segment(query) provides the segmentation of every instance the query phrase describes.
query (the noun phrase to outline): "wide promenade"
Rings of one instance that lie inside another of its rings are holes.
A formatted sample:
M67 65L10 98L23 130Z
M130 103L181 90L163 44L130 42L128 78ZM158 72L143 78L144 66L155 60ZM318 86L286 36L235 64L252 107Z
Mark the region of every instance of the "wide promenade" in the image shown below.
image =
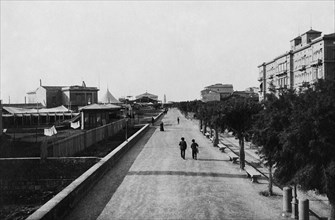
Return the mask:
M114 219L281 219L282 203L282 191L275 187L274 192L279 196L269 197L262 196L259 192L267 190L267 180L262 178L256 183L252 183L245 173L240 171L238 165L231 162L226 154L220 152L218 148L213 147L211 142L200 133L197 123L187 119L177 109L171 109L162 120L165 126L165 131L160 131L158 124L152 127L142 140L128 152L126 156L119 161L87 195L69 215L67 219L97 219L101 220ZM188 147L186 153L186 160L181 158L178 144L181 137L185 137ZM200 146L198 160L192 160L190 145L193 138ZM177 117L180 117L180 124L177 123Z

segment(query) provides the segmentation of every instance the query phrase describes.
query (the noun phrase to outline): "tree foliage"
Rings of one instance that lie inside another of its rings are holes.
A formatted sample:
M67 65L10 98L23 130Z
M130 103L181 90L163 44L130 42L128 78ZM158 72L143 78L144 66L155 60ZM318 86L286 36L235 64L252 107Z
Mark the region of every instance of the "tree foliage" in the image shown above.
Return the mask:
M261 146L261 153L264 158L275 165L274 177L281 185L293 184L297 184L304 190L314 190L320 193L327 195L331 205L331 209L330 218L334 220L335 216L334 206L335 202L335 98L335 81L328 81L320 80L312 85L305 84L298 92L286 91L280 93L278 98L268 96L268 100L264 104L264 108L259 115L254 125L253 141Z

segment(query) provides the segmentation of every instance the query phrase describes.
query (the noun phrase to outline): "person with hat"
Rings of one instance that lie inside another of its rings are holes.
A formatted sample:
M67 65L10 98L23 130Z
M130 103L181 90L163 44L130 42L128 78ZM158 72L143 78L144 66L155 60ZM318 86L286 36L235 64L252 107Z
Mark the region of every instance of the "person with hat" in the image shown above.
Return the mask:
M194 139L192 139L191 150L192 148L192 158L196 160L197 160L197 153L199 152L198 148L198 144L196 143Z
M187 144L184 138L185 137L182 137L180 143L179 144L181 152L181 156L185 161L185 152L187 148Z

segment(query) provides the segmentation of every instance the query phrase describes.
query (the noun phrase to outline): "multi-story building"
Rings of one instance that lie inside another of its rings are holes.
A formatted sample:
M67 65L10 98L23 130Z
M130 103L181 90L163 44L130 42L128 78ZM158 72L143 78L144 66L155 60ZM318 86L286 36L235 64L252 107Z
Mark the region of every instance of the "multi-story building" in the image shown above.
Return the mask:
M279 56L268 62L265 62L258 66L259 70L259 76L258 80L260 83L260 100L264 99L264 95L272 89L274 90L281 88L288 88L295 89L300 87L305 82L312 83L319 79L335 79L335 33L325 35L321 35L321 32L312 29L290 41L291 47L289 51Z
M230 96L233 92L233 85L231 84L226 84L216 83L218 84L211 85L204 88L205 89L201 91L201 97L203 102L215 101L219 101L226 97Z
M3 127L2 116L2 100L0 100L0 138L3 132L3 128L1 127Z
M59 106L63 105L73 110L78 110L79 107L84 106L95 103L98 103L98 91L100 90L95 87L86 87L86 84L83 82L82 86L46 86L42 85L40 80L40 86L34 91L27 93L28 97L28 104L37 103L41 103L43 107L50 108Z

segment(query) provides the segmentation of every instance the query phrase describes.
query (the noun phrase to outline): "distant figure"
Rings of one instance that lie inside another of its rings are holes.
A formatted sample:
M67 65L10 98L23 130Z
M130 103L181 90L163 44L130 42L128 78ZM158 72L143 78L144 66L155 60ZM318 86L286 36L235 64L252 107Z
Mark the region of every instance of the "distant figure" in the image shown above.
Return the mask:
M196 160L197 160L197 153L199 152L198 148L198 144L196 143L194 139L192 139L191 150L192 148L192 158Z
M151 120L152 124L153 126L154 124L154 120L153 116Z
M179 116L177 119L178 125L179 123Z
M185 152L187 148L187 144L185 140L184 141L184 137L182 137L180 143L179 144L181 152L181 156L185 161Z
M160 124L160 131L164 131L164 125L162 121Z

